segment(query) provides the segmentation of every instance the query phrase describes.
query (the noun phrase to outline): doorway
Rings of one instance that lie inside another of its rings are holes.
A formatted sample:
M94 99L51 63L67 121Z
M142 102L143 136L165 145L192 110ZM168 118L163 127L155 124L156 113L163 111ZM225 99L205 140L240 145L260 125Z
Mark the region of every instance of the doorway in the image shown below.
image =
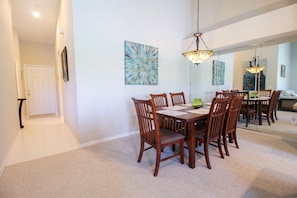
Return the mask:
M25 88L25 92L27 100L27 115L30 116L42 115L55 114L57 113L57 108L56 87L55 70L55 66L37 65L30 65L26 64L24 66Z

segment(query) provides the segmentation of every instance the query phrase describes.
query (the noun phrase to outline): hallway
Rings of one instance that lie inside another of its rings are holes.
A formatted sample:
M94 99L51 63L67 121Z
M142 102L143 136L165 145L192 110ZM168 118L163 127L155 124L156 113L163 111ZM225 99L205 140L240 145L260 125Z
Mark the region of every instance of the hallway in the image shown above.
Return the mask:
M24 128L18 133L12 146L10 152L8 161L6 165L10 165L22 162L44 157L68 151L73 150L79 148L79 144L68 128L63 122L63 120L56 116L45 116L41 117L37 117L28 119L24 118L23 122Z

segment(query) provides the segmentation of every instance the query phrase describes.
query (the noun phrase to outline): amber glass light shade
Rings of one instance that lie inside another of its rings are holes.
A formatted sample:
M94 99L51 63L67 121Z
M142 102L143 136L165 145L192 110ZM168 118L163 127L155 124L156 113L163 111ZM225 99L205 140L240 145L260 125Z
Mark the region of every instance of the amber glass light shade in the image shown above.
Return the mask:
M193 50L195 51L191 51L183 53L183 57L184 56L193 63L195 64L199 64L203 62L209 58L213 55L213 50Z

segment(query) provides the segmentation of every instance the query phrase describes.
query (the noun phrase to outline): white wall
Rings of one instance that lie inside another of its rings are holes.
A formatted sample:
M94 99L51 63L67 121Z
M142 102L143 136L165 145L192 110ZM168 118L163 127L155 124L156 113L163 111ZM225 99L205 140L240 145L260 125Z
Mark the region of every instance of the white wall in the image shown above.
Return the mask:
M55 50L54 45L50 44L42 43L38 42L26 41L21 40L20 43L21 65L28 64L47 65L55 65Z
M0 176L2 172L7 159L9 150L12 144L15 137L19 130L18 105L17 97L16 76L14 60L14 51L13 34L11 16L11 10L10 1L6 0L0 2L0 25L1 29L0 40L0 88L1 92L0 103L1 108L0 115L0 125L1 129L0 136Z
M286 90L290 89L290 85L291 61L291 57L290 59L291 53L291 48L290 43L286 43L284 44L280 44L279 46L278 55L277 74L277 89L280 90ZM281 65L285 65L286 69L285 77L281 77ZM296 79L296 74L295 77Z
M58 82L59 88L59 95L60 107L62 115L66 124L67 124L78 141L80 141L80 138L78 126L78 122L77 101L79 97L76 90L77 89L76 82L76 68L74 50L73 27L72 0L64 0L61 1L59 14L57 22L56 37L56 41L55 45L56 51L56 59L57 69L59 76ZM69 74L69 82L64 82L62 77L61 64L61 53L65 46L67 47L68 68ZM79 38L83 40L85 38ZM85 68L88 70L88 67Z
M127 135L127 134L138 130L138 126L135 111L131 97L148 98L150 93L158 93L176 91L184 91L187 95L189 91L189 69L187 60L181 55L181 42L187 35L191 28L191 0L182 1L162 0L142 1L136 0L114 1L94 1L90 0L84 1L72 0L73 14L74 46L67 46L69 50L69 58L70 82L63 84L64 104L64 118L74 131L78 123L78 135L80 143L87 143L91 141L97 141L104 138ZM159 49L159 81L157 86L137 86L125 85L124 76L124 44L125 40L153 46ZM62 20L66 18L65 10L70 13L65 6L61 12L59 27L63 24ZM59 46L68 39L71 35L65 32L69 29L64 27L65 33L60 41ZM77 107L77 122L73 118ZM76 87L76 93L70 86ZM74 101L77 97L77 106Z
M296 81L297 71L297 42L293 42L295 43L291 43L291 64L290 81L290 85L289 89L294 90L296 90L297 92L297 85Z

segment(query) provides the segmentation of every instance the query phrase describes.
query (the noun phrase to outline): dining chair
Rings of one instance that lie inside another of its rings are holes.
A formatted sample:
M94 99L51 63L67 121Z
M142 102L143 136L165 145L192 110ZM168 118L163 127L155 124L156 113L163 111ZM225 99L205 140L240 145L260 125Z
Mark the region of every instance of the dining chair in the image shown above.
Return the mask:
M267 89L263 90L259 90L258 93L258 97L270 97L271 95L272 90L270 89ZM265 106L265 104L268 105L268 101L264 101L263 100L262 105L264 104Z
M140 147L139 156L137 161L140 162L142 158L143 152L152 148L156 149L156 158L154 174L155 178L158 174L159 167L161 162L179 156L180 162L182 164L184 164L184 136L174 130L166 128L160 127L158 121L156 112L156 108L152 100L141 100L133 98L132 99L134 103L138 119L140 134ZM161 159L161 152L165 147L174 145L179 143L179 152L175 153ZM145 143L151 146L145 148Z
M151 99L152 99L155 106L157 110L160 109L165 108L163 107L168 107L168 101L166 93L161 93L163 94L150 94Z
M242 117L246 119L246 127L248 127L248 123L250 122L250 118L252 117L253 121L254 122L256 118L257 111L255 107L255 101L250 100L249 93L248 91L240 91L235 95L242 95L244 96L244 100L243 100L240 112L243 116Z
M195 134L196 142L199 142L199 145L204 144L204 153L207 165L208 168L211 169L211 166L209 158L209 151L208 147L210 143L216 141L217 143L221 158L224 158L221 145L221 139L225 113L229 98L220 98L214 97L211 104L209 116L208 116L206 125L200 126L196 126L196 132ZM201 152L196 151L199 153Z
M223 130L222 134L223 138L223 143L225 151L227 156L229 156L228 146L227 139L227 135L230 139L231 137L232 142L234 141L236 148L239 148L237 140L236 131L238 119L240 112L244 96L236 96L236 95L232 97L227 109L227 111L225 117L225 121Z
M281 90L277 90L277 101L275 101L274 110L273 109L274 113L274 116L276 120L278 120L277 116L277 112L278 108L279 100L281 92Z
M270 99L269 98L269 102L268 105L262 105L262 112L260 113L264 114L267 119L269 125L271 125L270 120L271 120L273 124L275 122L274 117L274 110L276 105L277 105L279 97L279 91L273 91L273 92Z
M229 97L230 96L230 92L220 91L222 92L216 91L215 96L215 97L220 98Z
M170 93L172 104L173 106L182 104L186 104L185 95L184 97L184 92L178 92L176 93Z

